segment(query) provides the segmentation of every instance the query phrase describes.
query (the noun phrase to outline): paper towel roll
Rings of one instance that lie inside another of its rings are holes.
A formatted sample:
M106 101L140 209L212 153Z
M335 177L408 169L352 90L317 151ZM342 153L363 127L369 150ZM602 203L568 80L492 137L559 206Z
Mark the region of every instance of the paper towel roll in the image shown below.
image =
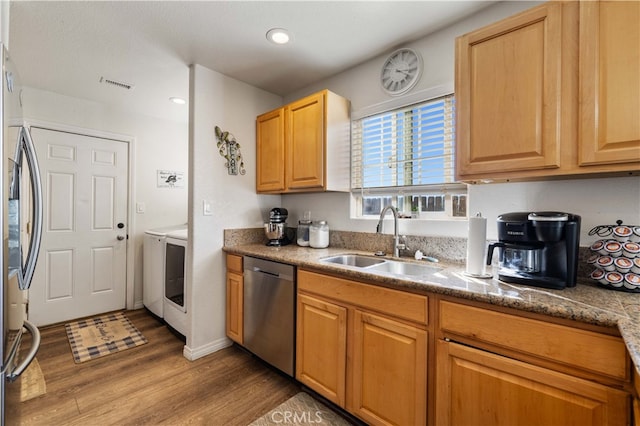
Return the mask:
M467 249L466 270L467 274L474 275L483 275L485 268L486 231L486 218L482 217L479 212L476 217L470 217L468 221L468 236Z

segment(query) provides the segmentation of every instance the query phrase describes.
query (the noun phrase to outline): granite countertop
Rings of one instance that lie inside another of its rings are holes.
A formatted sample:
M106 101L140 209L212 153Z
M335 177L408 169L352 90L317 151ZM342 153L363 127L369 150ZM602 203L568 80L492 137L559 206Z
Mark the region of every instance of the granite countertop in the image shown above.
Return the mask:
M364 280L393 288L442 294L545 315L606 327L617 327L626 345L636 369L640 375L640 294L608 290L589 283L580 283L576 287L559 290L551 290L506 283L493 279L470 278L464 275L464 265L457 263L433 263L419 261L442 269L426 277L403 277L368 273L359 268L320 262L319 259L330 256L349 253L371 255L371 252L338 248L315 249L293 245L273 247L255 243L225 246L224 251L232 254L253 256L321 271L337 273L345 277ZM416 262L408 257L401 260Z

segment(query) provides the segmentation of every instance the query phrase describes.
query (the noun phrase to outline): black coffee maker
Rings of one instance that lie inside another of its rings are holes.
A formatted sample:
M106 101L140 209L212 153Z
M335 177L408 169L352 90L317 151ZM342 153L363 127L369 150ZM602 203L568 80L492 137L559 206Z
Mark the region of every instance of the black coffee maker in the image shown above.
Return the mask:
M545 211L526 213L508 213L498 216L497 222L499 242L488 245L487 265L491 265L494 247L499 249L499 266L498 277L501 281L554 289L562 289L566 287L574 287L576 283L581 217L573 214L560 212Z

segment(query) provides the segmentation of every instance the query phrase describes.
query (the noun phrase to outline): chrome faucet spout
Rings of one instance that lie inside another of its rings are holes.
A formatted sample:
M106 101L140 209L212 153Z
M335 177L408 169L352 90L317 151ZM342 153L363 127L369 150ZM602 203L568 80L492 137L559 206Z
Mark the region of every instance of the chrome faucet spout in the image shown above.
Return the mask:
M379 233L383 233L383 220L388 210L392 212L394 219L394 238L393 243L394 257L399 257L399 246L398 223L398 212L396 208L391 205L386 205L382 210L380 214L379 221L377 225L376 232Z

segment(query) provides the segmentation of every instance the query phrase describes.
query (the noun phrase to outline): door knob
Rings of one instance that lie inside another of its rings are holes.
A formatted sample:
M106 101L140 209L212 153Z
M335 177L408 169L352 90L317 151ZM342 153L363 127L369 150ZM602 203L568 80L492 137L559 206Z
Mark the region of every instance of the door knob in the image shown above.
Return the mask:
M125 239L126 238L122 235L118 235L117 238L117 240L121 241Z

